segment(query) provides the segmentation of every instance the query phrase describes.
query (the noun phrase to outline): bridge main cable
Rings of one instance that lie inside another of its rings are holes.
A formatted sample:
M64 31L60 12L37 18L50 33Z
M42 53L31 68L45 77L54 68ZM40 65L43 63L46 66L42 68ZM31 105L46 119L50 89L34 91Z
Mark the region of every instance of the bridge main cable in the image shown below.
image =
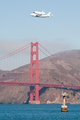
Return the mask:
M52 54L39 43L40 46L46 50L44 51L47 51L51 56L48 57L54 56L52 57L56 58L56 60L60 61L61 64L67 67L65 68L68 68L68 66L61 61L55 56ZM66 71L77 79L80 80L80 76L79 75L77 76L74 75L75 73L78 74L76 72L72 70L68 72L68 70ZM47 56L48 56L48 55L47 54ZM72 72L71 73L71 71L72 71ZM72 73L73 71L73 74Z
M30 47L30 43L26 45L21 48L18 49L8 54L1 57L0 56L0 60L4 59L13 55L29 47Z

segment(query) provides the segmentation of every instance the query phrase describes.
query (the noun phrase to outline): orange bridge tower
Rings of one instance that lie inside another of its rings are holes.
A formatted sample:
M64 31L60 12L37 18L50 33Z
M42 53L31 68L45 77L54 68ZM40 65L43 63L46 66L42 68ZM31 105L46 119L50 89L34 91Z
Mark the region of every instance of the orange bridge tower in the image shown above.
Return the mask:
M31 42L31 57L30 70L30 83L35 83L33 82L38 83L39 83L39 70L38 57L38 42L34 43ZM30 97L29 104L40 104L39 97L39 85L34 85L36 86L30 86ZM34 45L36 50L34 52L33 46L34 48ZM35 67L33 66L35 63ZM35 61L34 59L35 56Z

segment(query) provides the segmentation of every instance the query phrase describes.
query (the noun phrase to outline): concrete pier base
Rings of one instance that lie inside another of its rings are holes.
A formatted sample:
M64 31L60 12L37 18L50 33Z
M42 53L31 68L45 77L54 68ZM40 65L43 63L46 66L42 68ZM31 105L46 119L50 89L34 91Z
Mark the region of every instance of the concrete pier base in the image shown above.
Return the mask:
M62 104L61 108L61 112L68 112L68 106L67 105L63 106Z
M40 101L29 101L29 104L40 104Z

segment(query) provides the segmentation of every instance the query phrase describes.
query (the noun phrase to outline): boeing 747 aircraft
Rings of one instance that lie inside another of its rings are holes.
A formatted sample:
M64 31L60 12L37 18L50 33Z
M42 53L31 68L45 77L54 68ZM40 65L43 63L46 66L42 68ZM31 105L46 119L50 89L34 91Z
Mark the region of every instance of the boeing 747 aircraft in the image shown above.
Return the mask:
M33 16L31 17L38 17L43 18L50 17L54 15L52 15L50 16L51 12L50 11L47 15L44 11L41 12L35 11L29 15Z

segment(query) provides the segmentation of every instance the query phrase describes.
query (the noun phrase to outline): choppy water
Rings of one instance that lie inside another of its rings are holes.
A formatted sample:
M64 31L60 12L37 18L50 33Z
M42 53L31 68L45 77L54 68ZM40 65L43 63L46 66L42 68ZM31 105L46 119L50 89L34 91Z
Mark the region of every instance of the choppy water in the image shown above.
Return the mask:
M22 105L0 105L0 120L80 120L80 105L68 105L68 112L61 112L61 105L53 105L55 104L51 105L30 105L24 104Z

